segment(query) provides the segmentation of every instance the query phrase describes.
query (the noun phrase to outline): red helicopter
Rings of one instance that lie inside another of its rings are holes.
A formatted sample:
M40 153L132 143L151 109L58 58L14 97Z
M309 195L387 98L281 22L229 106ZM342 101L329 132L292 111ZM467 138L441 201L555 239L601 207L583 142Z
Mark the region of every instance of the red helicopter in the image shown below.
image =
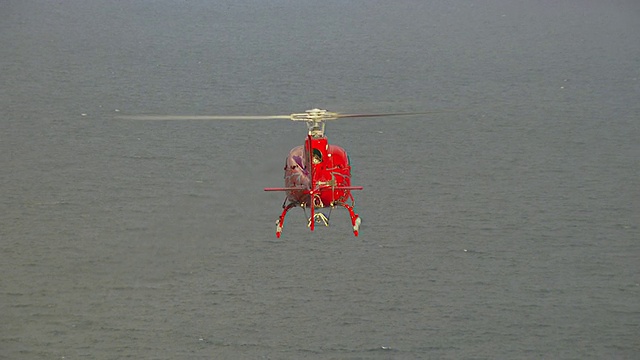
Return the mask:
M317 209L343 207L349 212L354 235L358 236L361 219L354 209L355 201L351 193L352 190L363 190L362 186L351 186L351 168L348 155L344 149L336 145L330 145L324 133L325 127L324 121L348 116L317 109L308 110L304 113L292 114L289 118L294 121L307 121L308 133L304 145L298 146L291 150L285 161L284 172L285 188L265 188L264 191L285 191L286 195L282 212L276 223L276 235L279 239L283 229L285 217L288 211L297 206L311 211L308 220L308 226L313 232L315 223L322 223L327 227L330 221L324 213L314 211Z
M288 211L295 207L310 211L307 225L312 232L316 223L329 226L329 219L325 213L316 210L343 207L349 212L354 235L358 237L361 219L355 211L355 200L350 191L363 189L363 186L351 186L351 166L347 153L343 148L336 145L329 144L325 132L325 121L343 118L372 117L426 114L422 113L353 114L342 114L315 108L301 113L287 115L253 116L158 116L151 115L131 116L120 116L121 119L148 120L235 120L289 119L293 121L303 121L307 123L308 133L304 144L291 149L285 161L284 172L284 187L264 188L265 191L282 191L286 193L282 213L276 221L276 236L280 238L284 225L284 221Z

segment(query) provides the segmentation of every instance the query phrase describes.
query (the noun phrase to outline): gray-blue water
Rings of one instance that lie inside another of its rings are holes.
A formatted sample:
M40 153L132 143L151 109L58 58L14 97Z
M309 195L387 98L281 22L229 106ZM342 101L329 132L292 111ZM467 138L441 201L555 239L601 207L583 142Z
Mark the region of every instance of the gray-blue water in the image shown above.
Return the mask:
M635 1L414 0L382 1L235 0L231 1L6 0L0 3L0 359L636 359L640 357L640 5ZM349 150L353 166L353 184L366 187L354 195L363 221L359 238L352 237L346 211L333 211L330 227L309 232L301 209L290 212L281 240L274 237L275 221L281 210L282 194L264 193L262 187L281 186L285 153L305 139L305 125L281 120L258 122L140 122L117 120L116 115L157 114L287 114L317 107L340 112L389 112L452 109L456 111L404 118L345 119L327 124L330 141Z

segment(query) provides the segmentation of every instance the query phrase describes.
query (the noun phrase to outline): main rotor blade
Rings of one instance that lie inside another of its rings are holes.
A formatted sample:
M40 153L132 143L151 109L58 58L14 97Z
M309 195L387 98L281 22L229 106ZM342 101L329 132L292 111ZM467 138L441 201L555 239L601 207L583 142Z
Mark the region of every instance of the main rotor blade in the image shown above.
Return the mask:
M128 116L116 116L117 119L130 120L155 121L172 121L195 120L201 120L205 121L212 120L257 120L280 119L290 119L291 115L281 115L259 116L227 116L197 115L134 115Z
M202 121L223 120L258 120L285 119L301 121L307 121L312 120L311 115L316 114L309 110L305 113L285 115L250 115L246 116L242 115L155 115L128 115L116 116L115 119L150 121L185 121L198 120ZM319 119L328 120L343 118L378 117L403 116L411 116L441 113L456 110L437 110L421 112L385 113L373 113L345 114L329 112L323 112Z
M448 110L433 110L435 111L421 112L399 113L388 113L366 114L337 114L336 118L347 118L368 117L375 117L398 116L409 116L433 114L442 112L446 112Z

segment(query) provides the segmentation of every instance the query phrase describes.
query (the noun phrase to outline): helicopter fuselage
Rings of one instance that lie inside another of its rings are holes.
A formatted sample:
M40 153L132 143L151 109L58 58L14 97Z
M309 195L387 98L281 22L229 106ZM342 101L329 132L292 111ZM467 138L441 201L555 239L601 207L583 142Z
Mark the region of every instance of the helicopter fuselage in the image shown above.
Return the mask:
M287 190L287 201L298 204L302 207L309 207L312 203L312 196L308 191L315 186L316 192L313 196L313 204L315 208L322 208L345 202L350 198L351 182L351 169L346 151L340 146L328 144L327 137L315 138L310 137L306 139L305 144L292 149L286 158L284 172L285 188L297 190Z
M330 221L326 215L315 210L326 208L343 207L349 211L354 233L357 237L359 231L360 219L354 208L355 200L351 194L351 190L362 190L362 186L351 186L351 168L348 155L342 147L329 144L326 136L310 132L306 139L305 144L291 149L285 160L284 173L284 188L265 188L265 191L285 191L286 195L282 213L276 223L276 236L280 237L287 212L294 207L299 207L310 210L311 214L309 218L308 227L313 231L315 222L324 223L327 227Z

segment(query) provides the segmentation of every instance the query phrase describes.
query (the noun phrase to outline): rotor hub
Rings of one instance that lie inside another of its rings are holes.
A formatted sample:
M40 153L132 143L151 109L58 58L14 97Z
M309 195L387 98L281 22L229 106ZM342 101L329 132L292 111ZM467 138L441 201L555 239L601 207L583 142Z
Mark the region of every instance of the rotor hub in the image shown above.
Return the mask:
M305 113L297 113L291 114L290 119L293 121L303 121L307 122L308 134L315 138L323 137L324 135L325 124L324 121L327 120L333 120L338 118L338 114L333 112L329 112L323 109L313 108L315 109L306 110Z

